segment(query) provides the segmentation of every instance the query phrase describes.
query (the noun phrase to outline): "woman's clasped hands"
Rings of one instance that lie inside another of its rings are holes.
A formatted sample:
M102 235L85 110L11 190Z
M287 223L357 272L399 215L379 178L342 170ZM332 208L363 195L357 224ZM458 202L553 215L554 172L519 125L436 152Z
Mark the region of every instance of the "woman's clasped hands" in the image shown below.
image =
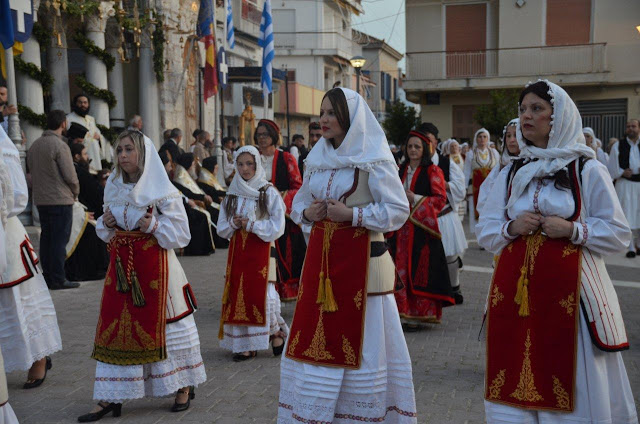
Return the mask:
M315 199L309 207L304 210L303 215L308 221L315 222L325 220L323 219L328 219L334 222L343 222L352 220L353 213L352 209L348 207L343 203L333 199L321 200Z
M557 216L553 216L545 217L540 214L527 212L521 215L510 223L507 232L512 236L517 236L532 235L541 228L545 235L553 239L562 238L571 238L573 230L573 223Z

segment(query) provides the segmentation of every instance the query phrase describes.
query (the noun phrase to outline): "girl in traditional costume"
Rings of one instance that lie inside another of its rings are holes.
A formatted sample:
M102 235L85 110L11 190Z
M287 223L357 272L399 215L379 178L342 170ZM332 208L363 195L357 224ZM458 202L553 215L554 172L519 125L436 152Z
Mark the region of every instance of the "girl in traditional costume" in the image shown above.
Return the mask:
M336 87L325 94L321 108L322 138L307 156L304 183L293 202L292 219L311 231L295 313L282 361L278 423L319 422L358 423L362 422L417 423L417 417L410 361L394 296L395 268L391 256L385 247L383 233L399 230L409 217L409 204L384 132L363 98L355 91Z
M573 101L561 87L547 81L539 81L526 87L520 95L519 107L520 123L515 129L521 156L501 171L488 197L476 229L479 244L492 252L499 254L487 304L487 362L485 386L485 410L488 423L637 423L638 419L627 375L620 351L629 347L617 296L604 264L603 257L624 250L630 241L630 231L605 166L595 160L595 152L585 144L580 115Z
M26 179L22 169L18 149L0 127L0 146L5 169L0 175L0 183L6 188L1 211L6 221L5 227L7 268L2 273L0 283L0 344L4 358L4 368L7 373L18 370L28 371L28 376L23 388L28 389L38 387L44 382L47 372L52 366L50 355L63 349L55 309L44 278L38 266L38 258L25 229L17 216L26 208L28 200L28 189Z
M481 186L476 210L481 211L492 188L501 170L510 163L518 158L520 151L516 136L516 128L519 123L519 118L513 118L503 129L502 141L503 149L500 159L500 165L493 168Z
M110 412L115 416L120 416L122 403L127 400L145 397L165 397L177 392L172 411L176 412L186 410L194 396L194 387L206 381L206 374L200 352L199 336L193 316L196 304L192 289L173 250L187 245L190 239L187 218L180 194L171 183L151 140L138 131L125 131L117 139L117 164L107 183L105 190L105 214L98 219L97 230L99 237L108 243L111 257L105 282L92 357L97 360L93 398L100 401L94 411L78 418L80 422L97 421Z
M419 322L440 323L443 305L449 306L455 304L441 235L438 224L438 216L447 203L446 184L443 170L431 161L432 147L426 135L418 131L410 131L406 144L407 160L401 165L399 173L411 208L410 217L401 229L392 234L389 241L399 276L404 286L395 292L395 297L401 317L407 324L406 328L411 331L417 329Z
M485 128L481 128L475 133L473 141L473 147L466 155L464 166L465 179L471 187L472 191L473 200L470 204L469 212L470 220L470 228L473 232L477 218L479 217L479 211L477 208L477 204L479 197L479 191L480 187L493 168L500 163L500 155L496 150L489 147L490 136L489 132Z
M609 158L608 154L603 151L602 147L602 143L600 139L596 137L595 133L591 127L584 127L583 130L587 146L591 147L596 153L596 159L606 166L608 165Z
M279 192L266 179L258 150L253 146L243 146L235 154L235 174L221 207L218 223L218 236L231 240L228 257L219 336L221 347L233 351L236 363L257 356L257 350L267 349L271 338L274 355L279 356L282 352L285 339L288 333L288 327L281 315L281 302L275 287L276 277L276 267L274 242L283 235L285 226L285 205Z

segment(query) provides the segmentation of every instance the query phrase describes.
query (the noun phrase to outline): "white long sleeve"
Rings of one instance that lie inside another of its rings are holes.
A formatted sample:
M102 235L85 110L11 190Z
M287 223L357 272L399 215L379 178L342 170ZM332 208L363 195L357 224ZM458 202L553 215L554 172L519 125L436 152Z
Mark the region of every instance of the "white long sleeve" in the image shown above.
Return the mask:
M368 185L374 201L361 208L354 208L352 225L357 225L360 209L362 213L361 226L373 231L382 232L396 231L405 223L409 213L409 204L396 168L393 164L384 162L376 165L369 174ZM297 224L308 224L303 218L303 211L316 199L339 199L352 188L354 181L354 168L343 168L336 170L325 170L316 172L304 179L302 187L297 193L293 202L291 217Z
M469 150L466 155L463 167L465 186L469 186L469 181L471 178L472 165L473 157L473 150Z
M465 179L464 173L460 167L452 161L450 161L449 172L449 188L447 191L447 198L454 209L457 210L458 205L466 198L466 189L467 185Z
M21 165L19 157L16 151L15 156L12 151L11 153L3 153L3 160L8 169L7 170L10 176L13 188L14 205L8 216L11 217L19 215L26 208L28 201L28 187L25 175Z
M250 199L237 198L236 214L239 215L249 217L249 222L247 226L247 230L257 235L261 239L266 242L272 242L278 239L284 234L285 224L285 205L279 192L275 188L271 187L266 191L267 208L269 216L262 219L255 220L257 212L257 201ZM221 206L217 226L217 232L220 237L230 239L238 228L234 226L232 220L229 220L223 203Z
M557 216L567 219L573 215L576 206L569 190L556 188L552 180L534 179L513 206L508 209L505 215L507 175L512 165L508 165L499 174L488 196L483 210L475 229L479 245L496 254L516 237L510 237L507 232L509 222L527 212L541 214L545 216ZM596 160L589 160L585 165L582 172L582 198L585 209L583 213L584 218L573 224L580 230L578 239L573 242L585 246L594 252L602 254L612 254L626 249L631 238L631 233L606 168ZM533 202L537 196L537 211Z
M476 210L481 214L484 206L496 180L500 171L500 166L495 166L491 171L487 177L481 185L479 190L478 199Z

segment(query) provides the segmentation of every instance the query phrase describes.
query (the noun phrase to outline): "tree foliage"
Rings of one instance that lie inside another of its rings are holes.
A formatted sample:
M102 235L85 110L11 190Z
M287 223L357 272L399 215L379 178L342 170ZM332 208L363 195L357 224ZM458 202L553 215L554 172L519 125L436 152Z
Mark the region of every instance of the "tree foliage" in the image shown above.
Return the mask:
M420 120L417 112L414 107L410 107L399 101L395 101L387 110L388 114L382 125L385 132L390 143L398 145L403 143L409 131L419 124Z
M504 127L510 120L518 116L517 106L519 95L519 90L507 89L498 89L489 91L489 96L491 100L490 104L480 105L477 109L474 118L477 123L488 130L492 136L500 138Z

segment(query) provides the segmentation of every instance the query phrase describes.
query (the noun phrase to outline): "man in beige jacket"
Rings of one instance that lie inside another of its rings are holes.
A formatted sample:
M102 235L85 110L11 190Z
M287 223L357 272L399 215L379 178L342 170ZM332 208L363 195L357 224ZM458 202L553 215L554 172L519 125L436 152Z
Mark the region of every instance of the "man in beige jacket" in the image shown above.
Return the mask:
M66 280L64 267L66 252L65 248L70 236L72 220L72 211L73 205L79 193L79 184L69 147L62 137L66 130L67 125L65 113L60 110L52 110L47 117L47 130L36 140L28 151L27 160L32 180L32 195L33 203L38 209L41 224L40 257L44 277L50 289L62 289L79 287L79 283L73 283Z

